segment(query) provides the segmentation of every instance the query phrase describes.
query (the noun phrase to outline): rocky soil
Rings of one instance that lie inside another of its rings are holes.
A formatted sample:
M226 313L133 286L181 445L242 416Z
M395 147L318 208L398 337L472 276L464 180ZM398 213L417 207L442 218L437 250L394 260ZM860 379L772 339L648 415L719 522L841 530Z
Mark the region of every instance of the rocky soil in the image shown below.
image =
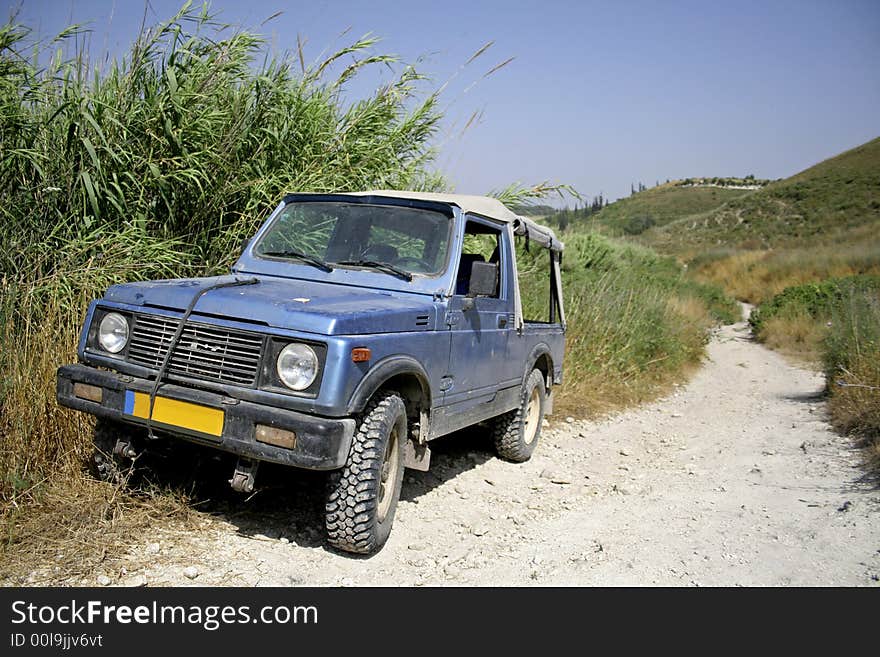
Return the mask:
M297 585L877 585L880 574L880 492L867 481L850 439L834 434L826 422L822 375L792 366L776 354L750 340L745 324L720 329L709 344L707 362L691 382L664 400L597 422L557 418L544 427L539 447L530 463L516 465L495 459L483 430L473 429L435 442L430 473L408 471L391 538L379 555L360 559L325 548L321 523L322 476L267 469L261 475L262 489L245 503L228 493L206 505L195 532L159 528L138 540L124 561L73 584L290 586Z

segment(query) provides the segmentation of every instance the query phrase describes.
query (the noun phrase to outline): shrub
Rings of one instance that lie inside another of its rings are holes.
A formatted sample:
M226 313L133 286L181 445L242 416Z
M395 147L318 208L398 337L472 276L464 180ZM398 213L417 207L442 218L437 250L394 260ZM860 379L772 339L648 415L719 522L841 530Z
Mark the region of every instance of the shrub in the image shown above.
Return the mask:
M880 276L868 275L860 275L840 278L833 278L818 282L788 287L768 301L760 305L752 314L749 321L756 334L760 337L767 321L774 317L804 314L816 320L828 317L834 308L838 306L843 299L855 294L880 289Z
M839 430L855 435L867 449L868 459L875 472L880 471L880 290L871 291L850 289L834 307L831 314L831 326L824 344L823 361L830 394L829 404L832 421Z
M622 227L625 234L632 235L637 235L644 232L656 224L655 220L649 215L640 215L627 218Z

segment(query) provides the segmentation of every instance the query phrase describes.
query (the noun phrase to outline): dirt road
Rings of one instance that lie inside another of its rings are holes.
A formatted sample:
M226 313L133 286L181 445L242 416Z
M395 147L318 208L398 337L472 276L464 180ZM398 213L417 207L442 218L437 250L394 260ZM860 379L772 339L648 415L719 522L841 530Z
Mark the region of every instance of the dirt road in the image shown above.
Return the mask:
M531 462L520 466L494 459L486 438L475 430L436 442L430 473L408 473L392 536L383 551L371 558L355 558L330 551L322 545L320 477L305 475L259 493L243 510L229 502L217 503L196 532L156 531L134 546L122 569L93 574L103 582L140 585L742 585L878 585L880 565L880 492L863 483L858 454L849 440L832 432L826 423L820 375L788 365L780 356L749 340L745 324L721 328L708 347L708 361L691 382L666 399L597 423L554 419Z

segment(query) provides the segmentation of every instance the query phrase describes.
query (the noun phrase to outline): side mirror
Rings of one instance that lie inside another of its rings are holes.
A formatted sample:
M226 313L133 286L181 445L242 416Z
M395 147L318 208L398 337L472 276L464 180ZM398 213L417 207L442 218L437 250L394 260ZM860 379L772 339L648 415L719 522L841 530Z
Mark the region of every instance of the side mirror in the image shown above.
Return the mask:
M467 297L472 298L480 296L495 296L497 287L499 275L499 268L497 263L493 263L478 261L474 261L472 265Z

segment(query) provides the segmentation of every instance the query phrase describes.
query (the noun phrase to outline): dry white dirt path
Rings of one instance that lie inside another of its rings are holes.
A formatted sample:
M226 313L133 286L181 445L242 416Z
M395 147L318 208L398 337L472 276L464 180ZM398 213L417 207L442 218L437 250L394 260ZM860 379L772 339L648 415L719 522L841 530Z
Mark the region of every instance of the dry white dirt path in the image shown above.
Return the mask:
M392 536L383 551L371 558L351 558L323 547L320 507L320 478L305 476L281 488L262 492L243 509L228 502L203 522L203 530L185 535L157 531L132 551L125 571L101 574L120 584L323 585L877 585L880 572L880 493L861 481L858 455L848 439L834 434L826 424L821 375L791 366L778 355L751 341L744 323L720 329L709 345L707 362L691 382L666 399L600 422L555 421L543 434L533 461L519 466L494 459L485 438L475 430L437 442L430 473L408 473Z

